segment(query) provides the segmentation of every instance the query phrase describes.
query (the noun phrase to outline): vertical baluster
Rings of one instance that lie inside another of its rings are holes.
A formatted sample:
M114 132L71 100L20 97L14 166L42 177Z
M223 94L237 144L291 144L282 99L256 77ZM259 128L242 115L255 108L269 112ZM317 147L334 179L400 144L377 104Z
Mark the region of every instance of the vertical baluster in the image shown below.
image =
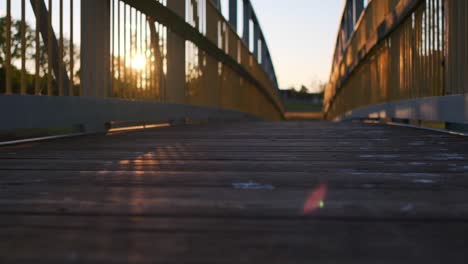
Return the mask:
M140 61L141 57L141 36L140 32L141 28L140 21L140 17L141 13L140 12L136 10L135 24L136 34L136 55ZM141 79L141 75L142 71L139 69L136 73L136 81L138 89L139 96L141 97L143 93L142 94ZM142 65L137 65L136 69L137 68L138 68Z
M430 14L431 42L431 76L432 90L432 94L433 96L437 95L437 70L435 56L437 51L436 44L436 37L435 18L435 0L430 0L431 2Z
M428 15L429 21L429 44L430 74L430 78L431 92L430 96L434 96L436 95L436 91L434 79L435 75L434 58L434 51L435 53L434 46L435 41L434 38L434 25L433 27L434 16L433 12L434 8L434 2L433 0L429 0L429 11Z
M132 40L133 54L131 58L131 65L133 82L133 86L134 96L138 97L138 91L139 93L138 86L138 77L135 65L136 65L136 58L138 55L138 43L137 39L138 35L138 13L136 9L133 10L132 19L132 24L133 22L132 31Z
M60 37L59 44L59 56L58 60L59 64L59 68L58 85L59 95L62 96L64 95L64 89L63 82L64 78L62 69L63 67L64 50L63 29L63 0L59 0L59 39Z
M133 25L133 17L132 13L133 11L131 7L129 7L129 43L129 63L128 69L129 67L129 72L130 94L132 98L134 94L133 71L132 64L133 62L133 55L134 57L133 50L133 29L132 31Z
M147 80L149 63L147 57L147 39L146 35L147 31L146 32L146 27L145 20L146 22L145 16L146 15L142 14L141 22L142 28L142 44L143 56L145 60L145 66L143 72L144 73L142 77L143 81L143 83L142 83L145 93L145 97L148 97L149 93L147 92L149 92L147 88Z
M157 58L156 53L156 49L160 50L159 42L160 37L159 36L159 25L155 23L155 21L151 18L149 18L150 20L151 25L150 30L150 34L151 56L152 66L151 71L151 82L154 90L155 96L154 100L155 99L160 99L161 92L158 85L157 81L158 81L157 75L158 63L160 63ZM152 40L153 40L152 29L155 29L155 34L159 37L155 38L159 41L155 41L154 47Z
M428 54L427 44L428 40L428 36L427 31L428 31L427 14L428 16L427 7L427 3L424 4L423 23L423 27L424 25L423 32L423 59L424 61L423 66L423 70L424 78L423 76L424 84L424 91L423 96L428 96L428 92L427 92L429 88L428 85L428 78L429 76L427 64L428 64L427 56Z
M6 48L5 63L4 67L6 72L6 94L12 94L11 65L11 12L11 0L7 0L6 5L7 5L6 10L7 8L6 21L5 27L6 35Z
M48 40L48 55L47 53L48 61L47 90L47 94L50 96L54 95L53 94L53 86L52 65L53 61L52 34L52 0L49 0L48 4L48 32L47 36Z
M69 87L70 91L69 90L69 95L72 96L74 95L74 35L74 13L73 15L74 9L74 1L70 0L70 48L69 46L70 52L69 50L70 56L70 83Z
M146 23L147 19L145 15L143 15L142 22L143 29L144 35L144 40L143 45L144 43L144 57L146 62L144 72L145 72L144 79L144 87L146 92L146 96L149 97L150 93L150 91L148 86L149 68L151 63L149 60L148 52L147 31L147 25Z
M150 90L150 98L153 99L155 94L154 88L152 83L153 71L152 73L153 63L152 59L153 53L151 42L150 23L149 17L147 16L146 15L145 23L147 31L147 49L148 55L147 59L149 64L148 65L148 73L149 75L147 76L148 86Z
M418 56L418 51L417 46L418 48L418 22L417 17L418 19L418 13L416 9L414 16L414 27L412 36L413 38L412 48L413 50L413 62L414 66L413 70L414 88L413 86L414 92L414 97L418 97L419 84L418 75L418 69L419 65Z
M155 48L154 52L155 52L154 56L155 66L154 71L155 69L155 75L154 84L158 92L158 99L162 101L164 97L164 93L162 83L162 75L161 73L163 70L165 52L164 47L165 40L166 41L164 37L163 30L159 23L156 22L156 33L158 37L156 42L156 46L157 50Z
M138 90L137 87L138 82L137 81L137 74L135 68L134 69L135 63L135 59L137 55L137 20L138 22L137 15L137 11L136 9L132 9L132 37L131 36L132 42L132 52L131 61L132 77L133 83L132 87L133 91L133 97L135 98L137 95Z
M143 36L143 15L140 11L139 16L140 19L139 24L139 28L140 32L139 37L140 55L140 56L146 60L146 56L145 58L144 53ZM141 69L139 78L140 80L140 88L141 88L143 92L143 96L145 96L146 92L143 81L144 79L144 74L146 67L146 63L143 68L144 69Z
M154 99L158 98L156 97L158 93L157 88L155 81L155 76L156 72L155 71L157 62L155 58L155 52L156 52L152 43L153 36L151 32L152 32L152 26L154 30L156 27L153 23L155 22L149 18L151 24L149 28L149 43L150 47L151 57L150 59L151 63L150 73L151 73L150 77L150 81L153 91ZM159 48L159 43L157 43L157 48ZM158 32L155 34L159 34Z
M406 99L408 99L412 97L412 91L411 80L412 76L411 73L411 69L412 67L410 58L411 58L410 40L411 38L410 32L411 24L411 20L410 22L411 17L409 17L406 21L402 27L403 27L403 31L405 32L405 43L406 57L405 59L407 67L405 74L406 74L406 80L405 78L407 91L406 94ZM386 76L389 78L390 75Z
M440 35L439 26L439 7L438 0L434 0L434 23L435 33L434 31L435 37L435 45L434 43L435 49L435 56L434 60L435 66L435 80L437 91L436 90L436 95L440 96L441 87L440 84L440 62L439 57L441 49L440 48L440 42L439 33Z
M153 81L154 67L154 60L152 59L154 55L154 52L151 40L152 38L150 24L147 25L148 35L148 39L149 61L150 65L149 70L149 84L150 88L152 91L152 99L156 99L155 98L156 93ZM146 17L147 20L146 23L149 23L149 17Z
M133 58L133 62L137 62L135 65L137 69L135 69L135 81L137 89L138 94L136 95L141 96L141 90L140 81L141 71L137 68L141 65L136 64L139 63L136 59L140 60L141 59L141 55L140 44L141 44L140 39L141 36L140 31L140 26L139 22L140 12L137 10L135 10L135 58Z
M433 95L437 97L439 89L438 84L438 70L437 55L438 51L437 42L438 44L437 37L438 39L437 32L436 23L437 15L437 11L436 0L432 0L432 23L431 21L432 27L432 36L433 34L432 43L433 41L432 48L433 48L432 53L433 73L434 93Z
M116 92L115 89L115 38L115 0L111 0L111 21L110 19L111 27L111 35L110 39L111 49L110 64L111 92L111 96L114 96Z
M26 25L25 10L26 12L25 0L21 0L21 79L20 92L22 95L26 94L27 90L26 83Z
M457 18L460 22L457 21L458 27L456 33L459 37L461 41L460 42L457 49L457 65L460 69L453 69L458 72L458 82L456 86L456 93L459 94L463 92L462 86L465 84L465 80L464 75L466 71L466 65L465 60L467 57L467 52L466 45L468 44L467 39L468 38L467 34L461 34L462 32L464 33L465 26L467 25L467 21L468 17L465 15L464 10L466 6L466 1L454 1L454 3L457 3Z
M134 16L134 32L135 30L134 37L134 56L132 60L136 66L137 66L136 61L136 59L139 55L139 40L138 42L139 36L139 27L138 20L139 22L138 16L139 18L138 12L139 14L138 10L135 9ZM135 67L134 70L134 78L136 95L137 97L140 95L139 82L139 76L138 72L135 68L139 67Z
M123 31L124 35L123 46L123 80L125 84L125 94L126 96L128 92L127 79L128 81L127 70L127 7L125 3L124 4L124 13L123 26L124 30Z
M161 24L157 23L158 27L157 33L158 35L157 53L155 55L155 60L157 64L156 73L157 78L156 80L156 84L158 88L159 94L159 100L164 101L166 97L165 85L165 83L163 87L163 76L165 64L167 65L166 58L166 50L167 52L166 46L167 40L164 29Z
M437 13L437 23L438 37L437 35L438 41L438 48L439 52L438 57L438 67L439 71L438 76L439 80L439 95L444 95L444 69L443 60L444 56L443 41L443 32L444 32L442 28L443 10L442 4L441 0L437 0L437 4L438 8Z
M145 16L146 39L147 55L148 68L147 75L147 86L150 91L149 96L150 94L151 99L154 99L154 90L152 84L152 69L153 63L151 59L152 55L152 52L150 38L150 31L148 21L148 16Z
M426 76L426 86L427 84L426 96L431 96L432 94L431 72L431 66L430 51L431 53L430 44L431 39L430 28L430 0L426 2L426 6L425 13L426 11L425 21L425 25L426 29L425 31L426 39L425 43L426 51L426 70L425 68Z
M419 62L418 57L418 49L417 51L418 43L417 45L418 37L418 22L417 17L418 19L417 11L415 11L414 18L414 27L412 35L412 44L413 64L413 76L414 88L413 86L414 91L413 93L415 97L418 97L419 86L418 73Z
M149 77L149 85L151 90L152 90L151 96L152 100L157 98L157 93L155 81L156 64L157 62L155 58L155 53L156 53L155 49L156 45L159 49L159 46L154 44L154 34L155 30L158 35L157 31L157 27L155 22L151 17L147 17L148 35L148 47L150 56L149 57L149 64L150 62L149 69L150 74Z
M40 62L41 55L40 32L40 18L41 12L36 12L36 19L35 40L36 56L35 61L35 95L40 95L41 93L41 86L40 66L41 60ZM40 1L42 0L35 0L36 2L36 8L39 7Z
M118 52L117 63L117 78L116 89L118 92L120 98L122 96L122 92L120 87L121 77L121 54L122 56L121 47L121 20L121 15L120 0L117 0L117 48Z
M446 51L445 47L446 43L446 34L447 34L445 26L446 13L445 8L446 8L445 4L443 0L439 0L440 10L440 20L440 31L441 37L440 35L441 41L441 56L442 69L441 67L442 73L441 71L442 79L442 94L445 95L446 91L445 89L446 85L446 71L447 63L445 59L446 57Z
M430 44L431 72L431 79L430 77L432 88L432 94L430 95L434 96L437 95L437 82L435 81L436 77L436 70L434 57L436 52L435 47L436 40L435 39L435 33L434 20L435 16L434 11L434 0L430 0L429 17L430 18L429 23L430 34L431 34L430 40Z
M158 95L157 99L161 101L163 98L162 76L161 73L163 68L164 58L163 60L164 54L164 42L165 40L162 33L162 28L159 26L161 25L153 20L152 19L152 23L155 23L156 34L157 38L153 56L154 58L154 85ZM157 55L162 55L160 56Z
M139 35L140 37L139 30L139 14L138 10L135 9L135 56L133 59L134 63L136 58L136 57L140 56L139 51L140 53L140 48ZM135 87L139 89L136 89L137 93L137 96L141 96L141 92L139 88L140 88L139 84L140 79L139 78L139 73L136 69L135 72Z

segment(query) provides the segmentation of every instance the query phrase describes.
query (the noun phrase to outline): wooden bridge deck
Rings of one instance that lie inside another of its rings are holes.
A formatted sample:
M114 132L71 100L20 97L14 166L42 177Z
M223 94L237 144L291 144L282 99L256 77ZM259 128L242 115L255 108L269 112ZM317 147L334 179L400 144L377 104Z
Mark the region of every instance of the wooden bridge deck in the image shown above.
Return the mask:
M468 263L468 141L462 137L405 128L356 123L293 123L247 123L164 128L137 132L59 140L0 148L0 263L446 263Z

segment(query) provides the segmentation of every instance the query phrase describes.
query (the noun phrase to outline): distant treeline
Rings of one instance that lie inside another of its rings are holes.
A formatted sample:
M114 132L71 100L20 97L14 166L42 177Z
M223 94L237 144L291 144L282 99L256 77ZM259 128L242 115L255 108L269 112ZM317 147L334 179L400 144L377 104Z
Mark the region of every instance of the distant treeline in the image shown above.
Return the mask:
M298 91L294 89L290 89L286 90L281 90L280 92L284 100L298 100L305 101L322 102L324 97L324 93L308 93L306 89L302 89Z

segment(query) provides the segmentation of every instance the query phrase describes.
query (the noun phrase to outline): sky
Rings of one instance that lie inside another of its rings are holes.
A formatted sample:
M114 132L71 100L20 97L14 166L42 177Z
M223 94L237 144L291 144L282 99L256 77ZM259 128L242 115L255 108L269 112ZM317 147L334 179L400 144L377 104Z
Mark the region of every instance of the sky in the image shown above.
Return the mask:
M306 87L315 86L311 89L316 89L319 82L328 82L338 27L345 0L251 0L267 41L275 66L280 88L300 87L303 83Z

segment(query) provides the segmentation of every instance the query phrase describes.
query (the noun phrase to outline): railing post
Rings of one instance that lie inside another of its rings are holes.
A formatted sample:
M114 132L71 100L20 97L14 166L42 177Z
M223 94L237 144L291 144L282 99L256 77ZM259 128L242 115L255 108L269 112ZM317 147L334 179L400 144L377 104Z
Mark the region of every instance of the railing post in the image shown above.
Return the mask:
M11 62L12 58L11 49L11 39L12 35L11 28L12 23L11 8L11 0L7 0L6 22L5 25L6 37L5 68L4 66L5 70L6 84L5 82L6 88L6 94L12 94L13 90L12 89L12 69Z
M443 0L442 4L443 6L443 16L442 25L443 23L442 29L444 33L443 38L443 44L444 58L443 65L444 87L443 91L445 95L450 95L451 93L453 79L453 75L451 63L453 59L453 55L451 51L451 47L453 44L453 37L451 33L452 29L452 14L453 14L452 10L453 0Z
M261 43L262 43L261 54L262 59L261 63L263 67L264 70L269 74L268 66L267 55L267 51L268 47L267 47L265 39L262 34Z
M260 32L260 28L257 21L254 21L254 25L253 44L254 42L253 54L255 55L255 59L258 61L259 56L259 44Z
M167 77L166 98L164 98L167 102L174 103L185 103L185 82L186 78L185 67L185 40L175 33L168 29L167 38ZM181 0L169 0L166 6L185 20L185 1Z
M243 37L242 35L243 40L247 47L249 47L250 43L250 28L251 10L250 1L248 0L244 0L243 11Z
M110 93L111 84L110 80L111 76L110 69L110 0L82 0L81 3L81 88L81 96L96 97L107 97Z
M237 25L238 7L238 3L237 5L238 0L229 0L229 21L231 25L237 33Z

